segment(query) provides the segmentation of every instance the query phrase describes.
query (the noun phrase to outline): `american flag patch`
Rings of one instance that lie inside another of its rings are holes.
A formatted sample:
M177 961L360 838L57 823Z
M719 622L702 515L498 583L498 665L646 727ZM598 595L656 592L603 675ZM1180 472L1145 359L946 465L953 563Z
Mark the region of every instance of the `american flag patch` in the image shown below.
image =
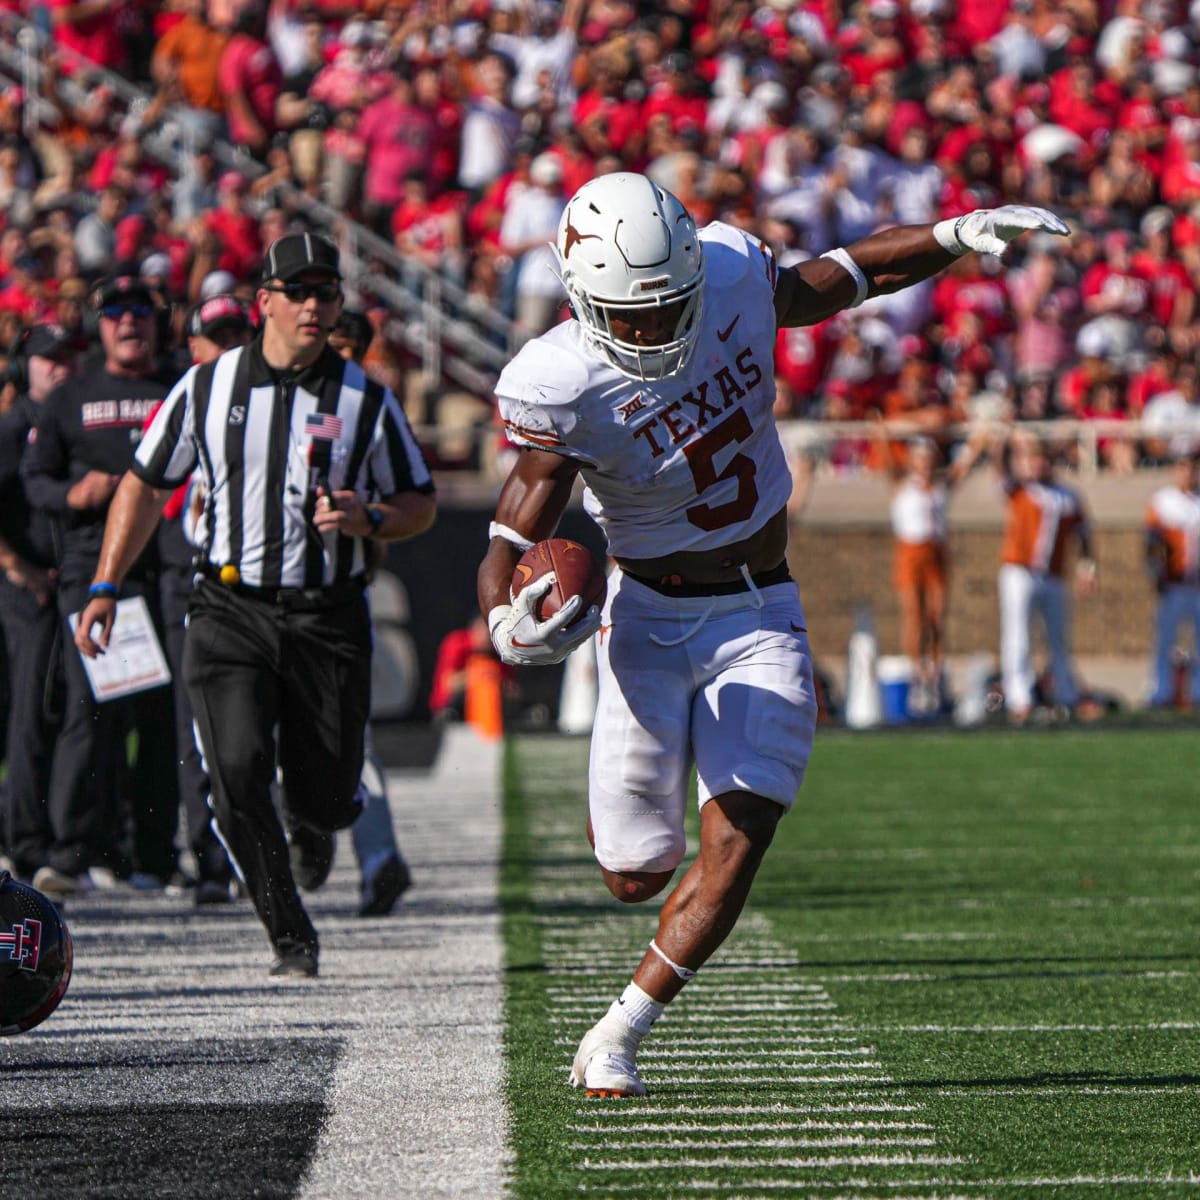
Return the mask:
M305 420L305 432L314 439L334 441L341 436L343 423L341 418L333 414L321 413L308 413Z

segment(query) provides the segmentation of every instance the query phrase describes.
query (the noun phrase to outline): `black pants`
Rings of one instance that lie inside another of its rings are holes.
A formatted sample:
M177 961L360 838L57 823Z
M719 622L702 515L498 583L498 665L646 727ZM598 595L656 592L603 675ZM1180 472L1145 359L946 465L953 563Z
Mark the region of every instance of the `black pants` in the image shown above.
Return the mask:
M174 871L178 857L174 842L178 821L179 801L175 771L175 733L172 694L168 686L97 705L66 619L85 605L89 579L63 577L58 594L65 685L64 722L53 756L48 804L53 840L46 861L58 870L75 873L102 862L123 875L133 868L166 879ZM160 638L163 633L156 586L126 581L121 596L143 595ZM127 737L132 728L137 731L137 759L126 763Z
M350 826L361 811L355 796L361 772L370 694L370 625L366 599L361 595L334 607L317 608L247 597L204 579L191 594L184 654L184 672L209 773L217 829L238 868L273 945L281 949L299 944L316 945L316 934L300 900L290 869L285 831L273 804L271 792L277 758L283 774L282 802L285 822L327 832Z
M44 606L27 590L0 579L0 616L9 650L11 706L8 721L8 783L3 838L4 846L22 875L29 875L46 861L53 835L46 806L53 746L62 719L61 647L56 644L60 618L54 596Z
M192 588L193 568L173 565L163 567L160 579L160 591L164 629L164 648L173 676L177 778L186 829L187 843L195 858L199 879L226 883L233 875L227 855L212 827L212 813L208 805L209 782L195 739L192 708L185 681L183 667L186 613Z

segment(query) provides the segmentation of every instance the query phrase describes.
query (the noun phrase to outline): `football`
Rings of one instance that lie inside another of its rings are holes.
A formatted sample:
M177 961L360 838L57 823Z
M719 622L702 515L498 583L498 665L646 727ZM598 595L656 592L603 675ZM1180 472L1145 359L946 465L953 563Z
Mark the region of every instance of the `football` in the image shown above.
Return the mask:
M578 619L593 605L603 605L608 583L602 565L588 549L579 543L565 538L551 538L537 543L523 554L514 571L510 589L513 599L525 587L553 570L558 581L536 606L534 615L541 621L554 615L571 596L580 595L584 601Z

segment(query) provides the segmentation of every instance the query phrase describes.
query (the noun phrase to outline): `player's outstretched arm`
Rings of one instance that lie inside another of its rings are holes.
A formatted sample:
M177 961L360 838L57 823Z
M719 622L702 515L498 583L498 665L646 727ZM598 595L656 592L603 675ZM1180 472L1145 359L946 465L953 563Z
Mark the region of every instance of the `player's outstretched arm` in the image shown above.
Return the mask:
M1070 232L1065 222L1047 210L1022 204L975 212L934 224L894 227L780 272L774 300L779 326L811 325L872 296L902 290L939 272L961 255L970 251L1000 255L1022 233L1037 230L1063 236Z

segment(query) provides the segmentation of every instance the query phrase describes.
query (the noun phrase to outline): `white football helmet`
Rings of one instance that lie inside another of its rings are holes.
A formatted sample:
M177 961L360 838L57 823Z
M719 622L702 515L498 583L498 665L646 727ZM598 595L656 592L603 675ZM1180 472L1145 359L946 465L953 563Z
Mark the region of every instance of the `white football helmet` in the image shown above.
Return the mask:
M689 362L700 332L705 264L696 226L681 201L641 174L617 173L596 177L576 191L561 217L555 249L564 285L589 345L623 374L641 380L663 379L680 371ZM618 337L612 328L612 317L635 319L637 310L672 307L673 331L664 343L647 347Z

